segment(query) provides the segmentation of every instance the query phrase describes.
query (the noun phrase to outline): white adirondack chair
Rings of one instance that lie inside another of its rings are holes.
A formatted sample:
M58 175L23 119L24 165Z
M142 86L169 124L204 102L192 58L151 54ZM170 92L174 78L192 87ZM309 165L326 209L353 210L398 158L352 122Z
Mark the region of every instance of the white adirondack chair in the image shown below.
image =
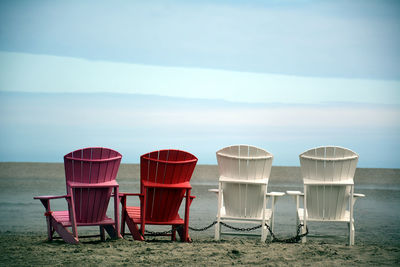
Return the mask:
M354 193L354 176L359 156L354 152L348 149L334 146L325 146L311 149L299 155L304 187L304 193L297 191L287 191L287 194L295 197L297 214L297 222L303 224L302 233L306 232L307 221L334 222L344 222L348 224L349 232L349 245L354 245L354 239L355 231L354 227L353 208L356 199L366 195ZM303 197L303 207L300 207L300 197ZM302 237L302 243L306 242L306 237Z
M273 155L262 149L253 146L245 145L234 145L222 149L216 152L220 175L219 182L219 188L209 190L218 194L218 205L217 222L215 228L215 240L219 240L222 234L242 234L244 233L224 232L221 231L221 222L228 223L246 223L262 225L261 230L261 241L265 241L269 232L264 224L267 223L273 229L273 223L274 205L278 196L283 196L284 193L277 192L267 193L268 180L270 175L273 157ZM267 203L270 198L271 202L270 208L267 208ZM256 235L246 233L243 235Z

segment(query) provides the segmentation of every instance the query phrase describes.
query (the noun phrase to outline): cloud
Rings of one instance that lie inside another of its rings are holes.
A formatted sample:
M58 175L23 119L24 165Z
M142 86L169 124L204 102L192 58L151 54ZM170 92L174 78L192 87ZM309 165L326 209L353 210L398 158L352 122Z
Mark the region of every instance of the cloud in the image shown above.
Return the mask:
M264 147L274 153L277 165L297 165L297 154L308 148L320 145L338 145L351 148L362 155L361 166L378 167L399 167L400 135L400 107L391 105L320 104L316 105L282 104L256 104L233 103L220 100L191 100L180 98L126 94L91 94L75 93L71 94L13 93L1 92L0 97L0 123L3 127L0 136L0 161L57 161L60 155L82 146L105 146L112 147L123 153L126 162L137 162L140 155L152 150L171 147L185 149L196 154L202 163L215 164L215 150L226 145L245 143ZM385 159L378 165L374 165L376 153ZM370 148L376 152L372 156Z
M365 79L400 79L400 60L399 15L400 5L394 1L286 1L282 3L266 1L118 1L112 4L106 1L100 1L92 4L80 1L56 2L49 1L21 2L3 1L0 5L0 50L7 51L75 57L96 60L113 61L153 65L222 69L228 70L308 76L356 78Z
M242 72L207 69L167 67L99 61L91 61L75 58L0 52L0 65L2 69L0 73L0 91L48 92L102 92L147 94L189 98L212 99L221 99L236 102L261 103L311 103L334 102L348 102L394 104L400 104L400 81L319 78Z

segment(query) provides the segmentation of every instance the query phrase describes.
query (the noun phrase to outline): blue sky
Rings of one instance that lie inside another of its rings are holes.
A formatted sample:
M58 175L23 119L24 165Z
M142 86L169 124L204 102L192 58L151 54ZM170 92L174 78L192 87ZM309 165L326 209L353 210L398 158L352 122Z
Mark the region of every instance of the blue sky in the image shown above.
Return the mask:
M400 1L112 1L0 1L0 122L3 126L0 135L0 161L60 161L63 154L82 146L106 146L117 148L124 156L125 162L137 162L141 154L160 148L175 147L188 150L198 156L200 163L215 164L215 151L225 145L246 143L260 146L275 154L274 165L298 165L298 154L311 147L323 145L337 145L349 147L360 154L360 167L400 167Z

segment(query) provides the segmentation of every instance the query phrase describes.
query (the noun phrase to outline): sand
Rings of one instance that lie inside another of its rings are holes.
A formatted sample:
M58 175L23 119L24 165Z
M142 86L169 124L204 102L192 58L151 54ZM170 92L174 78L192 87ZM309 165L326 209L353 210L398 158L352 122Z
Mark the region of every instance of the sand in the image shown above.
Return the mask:
M130 238L117 240L109 240L102 242L95 238L86 239L79 245L69 245L60 240L50 242L46 241L44 236L31 234L23 235L18 235L11 233L0 233L0 266L7 266L149 266L179 266L246 265L279 266L398 266L400 262L400 246L385 246L365 244L358 244L352 247L342 244L330 244L323 241L311 240L304 244L261 243L258 239L246 238L232 238L217 242L209 238L196 239L191 243L171 242L159 237L155 240L151 240L144 242L134 241Z

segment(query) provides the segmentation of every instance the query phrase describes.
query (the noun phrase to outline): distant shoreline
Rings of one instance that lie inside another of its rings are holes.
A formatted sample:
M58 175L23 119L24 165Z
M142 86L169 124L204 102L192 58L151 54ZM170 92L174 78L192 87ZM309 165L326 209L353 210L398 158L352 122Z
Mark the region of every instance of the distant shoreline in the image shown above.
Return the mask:
M64 168L63 163L20 162L0 162L0 179L5 178L35 178L37 177L53 179L64 179ZM370 168L357 168L355 176L355 184L386 184L400 184L400 169ZM273 166L271 173L270 182L278 184L288 184L286 183L298 184L302 183L300 167L296 166ZM216 182L218 179L218 165L202 165L197 165L193 175L192 182ZM138 179L140 171L139 168L139 164L121 164L117 179L125 180L126 179Z

